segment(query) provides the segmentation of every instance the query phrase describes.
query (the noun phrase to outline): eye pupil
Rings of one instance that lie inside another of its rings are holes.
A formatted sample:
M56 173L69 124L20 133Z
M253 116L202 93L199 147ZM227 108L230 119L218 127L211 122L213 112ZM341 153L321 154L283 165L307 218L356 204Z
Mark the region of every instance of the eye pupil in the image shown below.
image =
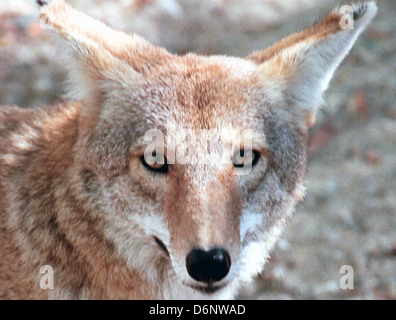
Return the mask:
M141 161L144 167L151 171L161 173L167 173L169 168L165 156L163 156L163 161L162 161L159 163L156 162L152 164L148 164L145 159L143 155L141 158ZM153 158L154 156L157 160L160 159L161 159L161 157L157 157L156 153L154 151L153 153Z
M241 149L235 153L233 157L233 159L234 167L238 168L242 168L245 166L250 166L248 165L254 166L257 164L260 157L260 153L254 150L251 152L251 156L249 151L245 151L244 149Z

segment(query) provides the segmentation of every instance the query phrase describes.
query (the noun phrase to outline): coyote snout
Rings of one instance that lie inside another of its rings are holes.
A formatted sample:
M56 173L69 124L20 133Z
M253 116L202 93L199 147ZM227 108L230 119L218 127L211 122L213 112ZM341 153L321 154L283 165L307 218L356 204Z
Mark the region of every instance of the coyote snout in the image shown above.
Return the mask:
M353 29L341 29L339 11L332 12L312 27L284 39L266 50L259 50L245 58L221 56L175 55L153 45L139 36L120 32L72 8L61 0L38 1L43 23L61 36L73 51L65 50L69 81L68 96L73 102L38 109L0 108L0 298L116 299L232 298L240 285L249 281L261 271L277 239L304 193L303 180L306 168L307 136L332 75L359 35L376 13L375 2L362 2L348 18L354 22ZM54 290L44 291L38 285L37 275L42 265L50 265L55 273ZM154 131L163 143L157 148L147 133ZM183 131L192 133L194 143L188 145ZM246 132L247 138L240 139L239 132Z
M186 286L205 293L212 293L227 286L237 274L237 262L239 258L241 249L240 234L240 221L242 213L242 198L235 181L237 176L234 175L234 165L230 160L228 164L222 164L219 157L212 153L212 158L217 159L218 163L203 165L181 165L177 163L169 167L169 171L162 177L167 179L166 193L162 201L161 210L166 222L163 229L169 232L170 241L163 240L158 236L167 249L176 276ZM198 147L198 153L203 155L205 151Z

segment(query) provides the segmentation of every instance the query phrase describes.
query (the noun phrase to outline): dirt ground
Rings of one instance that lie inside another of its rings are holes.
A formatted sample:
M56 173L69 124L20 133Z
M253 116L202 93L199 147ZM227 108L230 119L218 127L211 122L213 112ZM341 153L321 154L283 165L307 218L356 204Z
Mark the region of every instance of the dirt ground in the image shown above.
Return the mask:
M396 69L396 0L381 0L375 20L362 35L337 72L325 96L326 103L311 133L310 158L306 182L307 194L280 240L266 268L254 284L242 291L241 299L396 299ZM166 47L169 51L181 54L190 51L206 54L226 54L243 56L256 49L264 48L287 34L309 26L339 1L317 0L245 0L182 0L94 0L82 1L74 0L69 2L120 29L137 32L158 45ZM41 30L37 17L37 11L25 0L0 0L0 104L27 106L40 106L61 99L65 72L62 62L56 59L59 53L47 33ZM349 264L354 270L354 289L340 289L340 267Z

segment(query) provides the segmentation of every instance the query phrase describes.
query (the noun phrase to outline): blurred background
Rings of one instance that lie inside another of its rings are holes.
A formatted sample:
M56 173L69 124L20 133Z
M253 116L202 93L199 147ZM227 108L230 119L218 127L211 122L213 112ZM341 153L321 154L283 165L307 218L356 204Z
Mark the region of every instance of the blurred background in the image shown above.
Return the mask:
M240 299L396 299L396 31L396 0L380 0L378 13L374 21L362 35L336 73L325 96L326 104L311 132L310 143L310 157L306 181L307 193L305 201L298 206L296 214L283 234L265 270L253 284L241 291ZM326 0L81 0L69 0L72 5L120 29L139 33L155 44L166 47L171 52L181 54L191 51L202 54L224 54L244 56L257 49L264 48L287 35L311 25L340 2ZM65 73L63 62L57 60L58 52L47 33L41 30L38 21L38 11L29 0L0 0L0 104L38 107L62 99ZM354 269L354 289L340 289L340 267L348 264Z

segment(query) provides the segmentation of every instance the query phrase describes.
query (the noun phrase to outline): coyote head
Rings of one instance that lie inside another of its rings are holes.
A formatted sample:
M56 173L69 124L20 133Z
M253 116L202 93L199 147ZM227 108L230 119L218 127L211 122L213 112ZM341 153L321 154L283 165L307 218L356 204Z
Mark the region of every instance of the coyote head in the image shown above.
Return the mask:
M164 297L186 297L195 293L208 297L225 297L226 288L232 288L261 271L270 251L296 204L304 195L303 180L306 166L307 132L313 122L322 97L335 70L347 53L360 33L376 13L376 3L368 2L358 5L346 16L334 11L309 29L292 35L263 51L258 51L245 58L221 56L173 55L138 36L117 31L72 8L60 0L42 6L41 16L46 25L58 32L72 48L67 61L69 69L69 97L82 102L78 139L75 147L74 168L78 174L74 184L90 207L92 214L105 220L104 235L114 244L117 254L147 282L156 284ZM342 20L346 18L353 23L353 28L342 28ZM157 135L147 135L154 129ZM153 142L161 142L152 149ZM189 154L187 161L181 155Z

